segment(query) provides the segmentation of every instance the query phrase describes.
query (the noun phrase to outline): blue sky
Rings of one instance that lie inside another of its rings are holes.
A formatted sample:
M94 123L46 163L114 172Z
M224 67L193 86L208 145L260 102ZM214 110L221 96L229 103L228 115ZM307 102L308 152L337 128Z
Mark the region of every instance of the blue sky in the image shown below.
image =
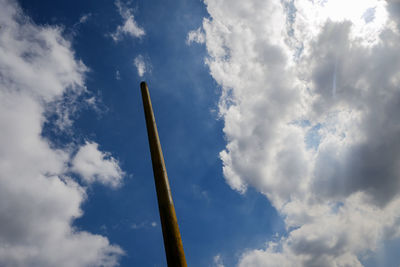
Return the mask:
M399 266L400 214L396 208L400 202L400 160L398 105L400 97L400 5L394 1L372 0L348 4L344 1L194 1L50 1L0 0L0 107L0 126L4 130L0 137L0 188L0 229L0 266L166 266L161 230L139 85L144 79L148 83L170 182L188 266L311 266Z

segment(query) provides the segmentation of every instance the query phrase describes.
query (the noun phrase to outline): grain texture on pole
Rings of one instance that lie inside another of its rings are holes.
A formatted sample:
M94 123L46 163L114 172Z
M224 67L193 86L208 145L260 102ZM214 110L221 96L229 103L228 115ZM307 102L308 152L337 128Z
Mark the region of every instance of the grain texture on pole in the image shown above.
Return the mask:
M186 261L175 211L171 193L167 174L160 142L148 88L147 83L142 81L140 85L143 103L147 130L152 162L155 183L162 229L167 262L169 267L187 267Z

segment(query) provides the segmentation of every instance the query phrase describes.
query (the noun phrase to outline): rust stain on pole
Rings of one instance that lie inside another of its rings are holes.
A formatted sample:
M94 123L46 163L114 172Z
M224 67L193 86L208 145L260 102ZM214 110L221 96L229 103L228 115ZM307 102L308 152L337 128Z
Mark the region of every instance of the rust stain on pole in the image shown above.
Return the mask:
M151 155L154 176L161 222L163 234L164 244L168 266L171 267L187 267L186 261L175 211L163 156L155 120L148 88L146 82L142 82L140 84L145 115L147 129Z

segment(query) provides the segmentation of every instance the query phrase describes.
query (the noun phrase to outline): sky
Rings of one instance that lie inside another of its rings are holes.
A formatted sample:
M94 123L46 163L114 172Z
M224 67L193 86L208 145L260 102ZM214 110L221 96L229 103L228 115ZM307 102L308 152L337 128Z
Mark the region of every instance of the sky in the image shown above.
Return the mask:
M307 267L400 266L400 155L400 2L396 0L247 0L166 0L129 1L121 0L56 1L0 0L0 266L166 266L166 262L139 85L144 79L148 84L169 178L188 266L237 267L300 266Z

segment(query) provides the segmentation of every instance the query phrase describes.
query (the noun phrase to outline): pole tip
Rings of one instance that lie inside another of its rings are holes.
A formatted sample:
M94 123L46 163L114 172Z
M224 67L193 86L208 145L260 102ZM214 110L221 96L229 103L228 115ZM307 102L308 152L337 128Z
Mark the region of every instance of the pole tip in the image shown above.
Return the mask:
M140 87L143 88L143 87L147 87L147 85L145 81L143 81L140 83Z

